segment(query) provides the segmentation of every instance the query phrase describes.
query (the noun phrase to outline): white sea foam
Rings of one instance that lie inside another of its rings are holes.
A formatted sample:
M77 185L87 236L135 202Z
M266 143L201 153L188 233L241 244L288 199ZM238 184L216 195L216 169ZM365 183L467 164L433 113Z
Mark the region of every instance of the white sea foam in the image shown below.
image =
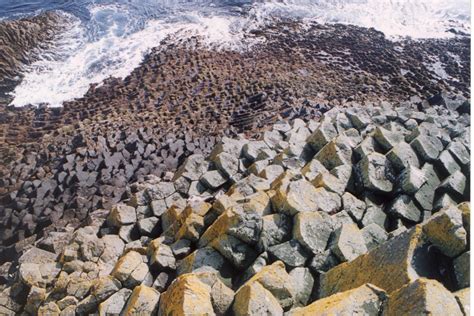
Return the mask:
M164 38L171 35L178 39L198 35L202 37L204 43L215 48L244 49L253 43L245 35L251 29L257 29L273 21L275 17L301 18L322 23L343 23L376 28L393 39L406 36L417 38L436 38L454 36L446 30L450 28L470 32L469 0L282 0L255 2L247 15L230 15L218 10L216 14L209 14L209 10L204 14L198 10L181 12L175 8L170 16L141 21L135 16L130 15L126 7L117 5L95 5L90 7L91 19L87 25L77 19L70 17L70 26L50 51L44 52L42 58L25 69L23 80L12 93L14 99L12 103L17 106L46 103L52 106L60 106L62 102L83 96L92 83L99 83L109 77L126 77L142 60L144 55L153 47L157 47Z

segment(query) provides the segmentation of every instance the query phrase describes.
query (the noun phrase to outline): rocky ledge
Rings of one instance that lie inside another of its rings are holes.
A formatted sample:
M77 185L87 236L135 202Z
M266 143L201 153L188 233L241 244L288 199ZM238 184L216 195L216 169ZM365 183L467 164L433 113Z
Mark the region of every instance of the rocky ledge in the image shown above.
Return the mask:
M105 209L93 209L79 226L69 224L31 240L14 244L20 259L2 264L4 286L0 296L0 314L79 315L93 314L104 315L311 315L355 314L374 315L469 315L470 206L469 202L470 132L469 102L437 97L427 102L408 102L396 107L383 102L370 106L334 107L317 120L280 121L254 139L238 136L220 140L208 156L194 153L163 177L148 175L132 185L128 198Z

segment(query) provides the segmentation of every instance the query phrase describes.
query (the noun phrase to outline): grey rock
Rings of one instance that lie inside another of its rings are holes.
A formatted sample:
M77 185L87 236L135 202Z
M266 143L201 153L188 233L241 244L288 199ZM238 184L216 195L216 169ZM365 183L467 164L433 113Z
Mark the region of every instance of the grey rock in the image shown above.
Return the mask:
M346 210L343 210L331 216L331 220L333 229L335 230L339 228L344 224L354 224L355 222Z
M426 183L416 192L414 196L419 205L425 210L432 210L433 208L434 199L435 195L435 191L438 186L441 182L432 164L426 163L421 170L422 170L426 179Z
M365 241L366 246L369 251L375 248L379 245L386 241L388 239L388 235L386 231L378 225L376 224L369 224L361 230L363 236Z
M133 224L137 221L137 215L134 207L128 206L124 204L116 204L112 209L109 215L107 220L112 226L119 227L124 225Z
M350 193L349 192L345 192L342 197L343 207L344 211L345 209L355 221L360 222L362 219L366 210L366 206L365 202L358 199Z
M320 173L311 183L316 187L322 187L329 191L336 193L339 195L343 194L346 188L347 183L340 179L330 173Z
M411 165L405 168L399 177L398 181L399 191L409 194L413 194L417 192L423 185L427 180L423 171Z
M138 221L138 226L139 230L142 235L147 235L147 236L151 235L155 228L157 227L159 220L157 217L148 217Z
M148 248L148 251L150 259L150 264L157 269L166 270L170 269L172 270L176 269L176 260L170 247L160 241L156 240L150 244Z
M286 266L291 267L296 267L303 266L309 258L309 255L299 243L298 241L294 240L289 241L278 245L273 246L268 249L268 253L275 258L284 262Z
M316 253L324 251L332 231L331 226L331 219L326 214L317 212L300 212L294 217L293 238L306 248L309 251Z
M167 208L165 200L154 200L151 202L151 206L152 210L154 216L159 217L164 213L166 212Z
M389 151L390 150L397 144L404 141L404 138L402 134L390 131L386 129L381 127L377 127L374 132L374 138L385 151Z
M421 222L422 218L422 213L415 204L410 196L406 195L400 195L394 199L392 203L389 207L388 212L396 217L416 223Z
M194 272L208 271L209 272L218 272L222 270L225 263L225 261L221 254L212 248L210 247L205 247L197 249L185 258L179 262L177 270L178 275Z
M160 272L153 283L153 288L157 290L157 291L161 293L165 291L172 280L169 274L164 272Z
M457 161L459 163L464 166L468 165L470 161L470 155L468 151L464 145L460 142L458 141L454 141L450 143L448 147L448 151L452 154Z
M458 170L445 179L439 186L438 189L439 190L443 192L447 192L456 194L460 196L463 196L465 192L466 184L466 177L462 172Z
M179 257L178 258L186 255L189 254L189 253L191 249L191 241L186 239L181 239L179 240L178 240L170 246L173 253L175 257Z
M364 227L374 223L378 225L383 228L385 228L387 224L387 216L383 211L381 207L381 206L371 203L367 203L367 200L366 202L367 208L363 218L362 220L362 224Z
M326 251L316 253L310 263L310 267L315 273L319 273L326 272L340 263L339 259L329 250L324 250Z
M381 192L387 193L392 191L393 185L391 181L389 180L393 178L393 173L390 162L386 157L378 153L371 153L360 161L357 166L358 175L361 183L367 189L372 191Z
M328 119L324 119L320 124L319 128L318 128L307 138L306 142L311 145L312 148L317 152L321 150L327 143L337 136L337 131L333 123Z
M313 159L307 163L302 169L301 171L304 176L305 176L307 180L311 181L313 180L320 174L329 172L323 165L320 161L316 159Z
M355 224L343 224L340 228L336 230L334 238L331 243L331 249L341 262L351 261L368 251L362 233Z
M202 175L201 179L200 180L206 187L212 190L216 190L217 189L221 186L227 182L226 178L217 170L211 170L213 171L208 171Z
M205 159L203 155L197 154L193 154L187 158L183 164L178 169L173 179L174 180L182 176L186 178L191 181L195 181L199 180L203 173L207 171L208 167L208 163Z
M239 162L238 157L235 156L231 154L225 152L221 152L223 153L218 154L214 160L213 160L216 166L226 178L232 178L237 172L238 174L239 166Z
M102 316L116 315L120 314L126 303L129 297L132 292L130 289L124 288L111 296L99 305L99 315Z
M283 242L290 239L291 235L292 224L291 217L284 214L272 214L270 215L263 216L263 224L262 231L260 235L259 246L262 249L267 249L272 246Z
M424 135L420 135L412 141L411 146L424 161L433 162L439 157L440 153L443 149L443 144L435 137Z
M450 175L457 171L461 170L461 168L459 165L448 150L444 150L439 156L438 161L437 159L437 164L440 168L445 174Z
M454 259L453 263L455 278L456 276L457 285L459 289L466 288L470 286L470 251L467 251L455 259Z
M151 200L157 200L164 199L173 194L176 190L173 182L161 182L151 186L147 187L146 191Z
M289 274L293 282L295 293L294 298L294 302L293 307L301 306L306 306L308 303L313 289L314 283L314 279L309 269L302 267L292 269Z
M253 248L245 243L234 237L229 235L224 234L221 235L210 243L210 246L217 250L220 254L224 257L236 268L242 270L248 267L256 258L258 254Z
M284 171L283 167L279 165L273 164L267 166L257 175L260 177L267 179L270 183L272 182L281 175Z
M318 188L316 189L315 198L315 202L317 206L319 211L322 211L331 214L336 212L340 210L342 205L341 198L338 194L331 192L330 192L323 188Z
M412 166L417 168L421 167L419 159L416 153L410 145L404 142L400 142L393 147L386 155L387 159L391 162L392 165L395 170L400 171L408 167L408 166Z
M457 207L453 206L439 212L430 218L423 226L423 231L427 239L445 255L451 257L455 257L462 253L466 249L467 243L467 233L463 226L462 217L462 213Z
M251 162L252 162L265 159L269 159L274 157L276 153L268 147L266 143L263 141L252 141L247 143L243 146L242 151L243 156L249 160Z

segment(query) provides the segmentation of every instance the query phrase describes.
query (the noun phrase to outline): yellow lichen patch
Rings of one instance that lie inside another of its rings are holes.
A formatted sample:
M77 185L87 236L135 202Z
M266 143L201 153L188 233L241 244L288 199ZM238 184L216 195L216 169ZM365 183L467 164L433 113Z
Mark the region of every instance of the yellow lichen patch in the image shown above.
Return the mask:
M322 276L320 284L320 294L322 298L340 292L349 290L360 286L364 284L369 283L381 288L389 293L416 279L418 276L411 263L415 249L421 246L424 242L422 235L422 229L419 225L409 231L396 237L384 244L350 262L343 263L330 270Z
M236 294L233 306L233 311L236 316L265 315L272 315L276 316L283 315L283 310L278 301L273 295L260 284L256 282L244 285Z
M463 315L457 302L453 294L448 291L442 284L435 280L420 278L413 282L404 286L391 294L384 314L386 316L411 315L423 315L442 316L447 315L454 316Z
M159 314L160 316L171 315L175 316L186 315L214 315L210 293L212 288L200 281L198 277L192 274L184 274L176 279L171 285L165 293L161 295Z
M299 308L292 311L289 315L294 316L302 316L319 315L323 316L336 315L377 315L386 297L385 292L382 290L370 284L366 284L354 289L340 293L335 294L331 296L317 301L303 308Z
M122 313L124 315L151 315L156 312L158 306L158 302L160 297L159 292L152 288L144 285L140 285L135 287Z

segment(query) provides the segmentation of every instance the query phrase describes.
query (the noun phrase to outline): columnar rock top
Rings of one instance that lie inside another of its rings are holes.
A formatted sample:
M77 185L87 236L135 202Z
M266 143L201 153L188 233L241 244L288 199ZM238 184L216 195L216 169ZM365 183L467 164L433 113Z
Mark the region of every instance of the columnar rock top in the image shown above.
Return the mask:
M433 315L467 315L469 310L470 158L469 104L442 99L436 104L423 107L410 102L396 108L384 104L368 107L332 108L319 120L280 122L254 140L243 137L223 138L207 157L200 154L191 155L172 173L163 178L151 176L132 185L129 199L105 209L97 209L90 213L78 229L66 226L62 231L47 232L30 247L26 247L17 264L3 265L5 285L0 295L0 314L75 315L97 314L102 315L300 315L348 314L389 315L429 313Z

